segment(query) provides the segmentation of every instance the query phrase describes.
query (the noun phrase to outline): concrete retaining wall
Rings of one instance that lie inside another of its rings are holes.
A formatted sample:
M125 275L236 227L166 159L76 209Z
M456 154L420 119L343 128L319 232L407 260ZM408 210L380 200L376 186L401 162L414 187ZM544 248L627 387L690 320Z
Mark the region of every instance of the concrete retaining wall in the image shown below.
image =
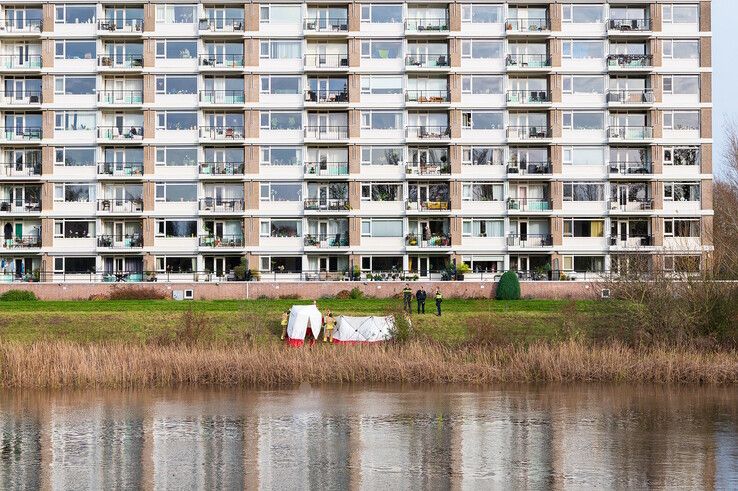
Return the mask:
M102 284L70 283L59 284L49 283L0 285L0 293L13 289L20 289L32 291L42 300L84 300L92 298L103 298L116 288L155 290L170 298L175 290L193 290L195 300L216 300L273 298L298 296L307 299L314 299L326 296L334 296L342 291L348 291L355 287L359 288L366 296L384 298L399 294L404 286L403 282L243 282L205 283L190 283ZM576 282L521 282L521 293L524 298L549 299L583 299L599 297L601 289L596 283ZM445 298L493 298L496 290L496 282L409 282L410 287L415 291L422 285L431 297L436 287L440 288Z

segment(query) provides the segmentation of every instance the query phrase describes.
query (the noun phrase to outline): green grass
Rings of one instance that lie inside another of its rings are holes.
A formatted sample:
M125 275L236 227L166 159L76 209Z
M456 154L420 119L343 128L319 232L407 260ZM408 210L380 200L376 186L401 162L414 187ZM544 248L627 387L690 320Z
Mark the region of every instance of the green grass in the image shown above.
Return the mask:
M225 337L246 332L258 343L278 342L281 313L292 305L311 302L296 300L263 300L178 302L169 300L122 300L118 301L59 301L9 302L0 304L0 339L28 342L40 339L63 339L82 342L119 341L128 342L143 342L165 329L169 329L182 324L184 313L191 309L207 321L217 335ZM510 340L528 342L544 339L557 339L565 316L571 315L571 302L548 300L526 300L510 301L446 299L443 303L443 317L434 316L435 306L432 301L426 303L426 315L412 315L413 329L417 335L452 344L468 341L470 326L481 325ZM345 300L328 299L317 301L321 310L330 309L337 315L380 315L400 310L403 302L398 299L373 299ZM576 301L576 312L588 316L605 315L612 304L594 301Z

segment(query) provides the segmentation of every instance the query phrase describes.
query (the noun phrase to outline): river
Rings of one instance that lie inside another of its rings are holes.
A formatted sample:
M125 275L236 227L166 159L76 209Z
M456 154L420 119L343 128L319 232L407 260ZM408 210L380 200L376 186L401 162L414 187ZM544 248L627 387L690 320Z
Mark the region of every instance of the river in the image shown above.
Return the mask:
M0 392L0 489L255 489L476 489L496 487L554 488L642 488L647 487L738 488L738 390L734 388L692 388L580 386L505 387L486 390L458 388L304 388L273 391L200 389L130 391Z

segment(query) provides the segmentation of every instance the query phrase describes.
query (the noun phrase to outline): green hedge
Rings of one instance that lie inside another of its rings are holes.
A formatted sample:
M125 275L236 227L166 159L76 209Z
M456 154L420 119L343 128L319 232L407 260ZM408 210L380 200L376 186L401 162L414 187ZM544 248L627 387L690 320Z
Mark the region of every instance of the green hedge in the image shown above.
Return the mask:
M520 288L520 284L516 273L512 271L508 271L503 274L497 286L496 297L499 300L519 300L521 295Z
M15 290L10 290L0 295L0 301L35 301L39 299L35 295L32 291L13 289Z

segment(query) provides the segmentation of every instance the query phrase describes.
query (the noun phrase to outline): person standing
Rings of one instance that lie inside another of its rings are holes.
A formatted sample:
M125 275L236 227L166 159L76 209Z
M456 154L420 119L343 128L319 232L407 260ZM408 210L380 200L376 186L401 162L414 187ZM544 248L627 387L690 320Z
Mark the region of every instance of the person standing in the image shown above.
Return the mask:
M333 342L333 333L335 324L335 320L330 310L328 310L324 319L324 327L323 342L329 342L327 341Z
M435 302L437 310L437 316L441 316L441 304L443 300L443 297L440 291L440 287L436 289L435 298Z
M403 296L403 304L404 302L403 309L406 311L410 313L411 309L412 291L408 284L406 282L404 289L402 290Z
M284 340L287 333L288 322L289 318L290 311L286 310L282 315L281 323L282 329L281 340Z
M417 307L417 314L425 313L425 302L427 297L427 293L422 286L416 293Z

